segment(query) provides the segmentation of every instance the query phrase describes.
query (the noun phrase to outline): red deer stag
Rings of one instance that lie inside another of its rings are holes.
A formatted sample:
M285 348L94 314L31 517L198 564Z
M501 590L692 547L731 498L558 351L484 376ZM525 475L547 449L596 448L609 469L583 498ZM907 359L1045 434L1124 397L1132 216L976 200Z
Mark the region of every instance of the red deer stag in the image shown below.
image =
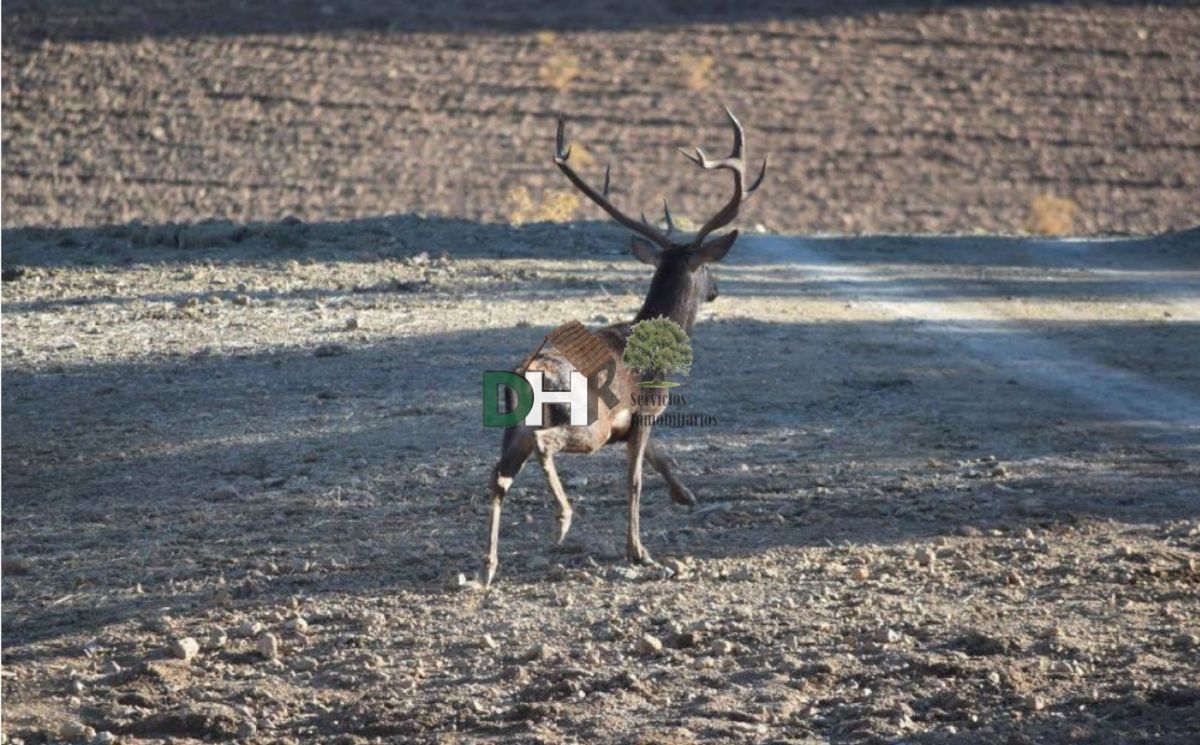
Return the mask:
M490 586L498 565L498 544L502 501L531 453L536 453L557 504L558 542L567 536L573 513L556 471L554 457L558 452L592 453L608 443L625 442L628 455L628 511L627 556L632 562L649 563L651 558L640 540L639 516L643 458L666 480L673 502L693 507L695 496L672 473L670 460L659 445L650 440L652 420L664 411L666 404L640 405L631 400L640 378L619 362L634 322L661 317L671 318L690 336L701 303L715 299L718 291L707 265L723 259L738 236L737 230L710 239L712 232L733 222L741 206L763 181L767 165L766 160L751 186L745 186L744 131L736 117L726 108L734 136L732 153L727 158L709 159L698 146L693 153L680 151L704 171L727 170L733 175L733 193L727 204L710 218L689 241L675 242L670 237L674 226L665 203L666 232L624 214L608 200L610 168L606 170L602 193L589 186L569 165L570 147L564 145L564 118L558 116L555 163L574 186L622 225L634 232L631 251L640 261L656 268L643 306L633 321L611 325L595 332L619 361L610 389L619 401L613 409L598 399L596 420L588 426L569 426L561 404L552 404L540 428L519 423L504 430L501 458L492 472L488 551L484 563L484 584ZM526 366L530 370L539 371L560 390L569 387L570 363L555 349L541 349Z

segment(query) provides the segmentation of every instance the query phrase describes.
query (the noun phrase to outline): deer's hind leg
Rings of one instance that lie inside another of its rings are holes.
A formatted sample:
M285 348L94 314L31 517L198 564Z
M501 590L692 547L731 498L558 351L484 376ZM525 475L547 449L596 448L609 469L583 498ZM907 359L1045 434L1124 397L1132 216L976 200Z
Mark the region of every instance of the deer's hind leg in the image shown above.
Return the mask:
M671 469L676 465L674 461L658 442L651 440L647 445L645 452L646 459L668 484L669 492L673 502L690 507L694 507L697 501L693 493L676 478Z
M534 436L534 447L552 493L556 502L556 512L558 524L558 532L557 543L561 545L570 529L573 511L565 494L554 463L554 455L563 450L567 442L567 433L562 428L550 428L535 431Z
M491 477L491 502L490 506L488 551L484 560L484 585L489 587L498 566L498 544L502 502L524 464L534 449L535 442L533 432L521 423L505 430L503 438L501 458L493 469Z

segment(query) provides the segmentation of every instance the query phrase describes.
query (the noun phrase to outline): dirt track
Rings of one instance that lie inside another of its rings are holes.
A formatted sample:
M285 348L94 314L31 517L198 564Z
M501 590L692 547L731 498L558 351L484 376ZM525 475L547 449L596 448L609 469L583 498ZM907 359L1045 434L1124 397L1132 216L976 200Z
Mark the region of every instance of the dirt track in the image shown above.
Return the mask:
M618 452L559 459L577 519L565 552L550 549L553 518L540 470L529 464L507 505L499 585L491 595L456 588L458 572L473 575L483 550L483 489L499 437L478 427L479 371L513 365L550 328L572 317L593 323L633 314L646 281L646 268L620 253L621 233L597 226L508 228L406 218L333 225L212 225L167 235L144 229L6 232L5 261L27 272L4 286L4 713L6 734L34 743L74 725L120 734L123 742L246 739L256 742L383 741L983 741L1190 742L1200 726L1200 431L1200 275L1195 238L1086 244L980 239L743 239L719 274L721 297L702 314L686 408L717 417L716 427L662 431L703 511L680 513L653 477L642 520L647 548L658 558L685 561L688 576L674 579L623 563L623 460ZM201 649L190 663L171 658L171 640L192 636ZM266 633L279 638L278 660L255 651ZM647 632L665 643L661 655L638 651Z
M421 212L503 223L521 211L520 189L526 189L536 213L565 183L549 166L554 111L570 112L596 178L611 157L618 200L651 211L668 196L681 216L697 216L722 199L723 179L697 179L674 150L680 144L725 145L719 105L730 104L750 126L752 153L772 155L773 171L756 211L758 221L777 233L1025 231L1034 199L1051 194L1077 204L1074 233L1151 233L1195 225L1200 180L1200 10L1187 2L1163 7L962 4L923 10L887 2L711 4L642 2L538 4L501 0L489 4L344 2L327 3L6 2L4 16L4 226L91 226L137 220L151 224L209 219L280 219L289 214L311 221ZM595 213L581 208L547 216L585 218Z

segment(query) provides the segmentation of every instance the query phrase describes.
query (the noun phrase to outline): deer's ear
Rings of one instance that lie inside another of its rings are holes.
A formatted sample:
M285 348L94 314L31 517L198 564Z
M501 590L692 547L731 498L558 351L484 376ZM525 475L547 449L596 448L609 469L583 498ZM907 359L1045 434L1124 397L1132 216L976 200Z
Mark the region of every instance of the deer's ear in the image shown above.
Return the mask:
M636 236L631 238L631 248L634 255L640 262L653 266L658 266L660 259L661 253L656 247Z
M720 261L726 255L738 236L738 231L734 230L729 233L706 242L691 252L688 257L689 267L694 270L705 263Z

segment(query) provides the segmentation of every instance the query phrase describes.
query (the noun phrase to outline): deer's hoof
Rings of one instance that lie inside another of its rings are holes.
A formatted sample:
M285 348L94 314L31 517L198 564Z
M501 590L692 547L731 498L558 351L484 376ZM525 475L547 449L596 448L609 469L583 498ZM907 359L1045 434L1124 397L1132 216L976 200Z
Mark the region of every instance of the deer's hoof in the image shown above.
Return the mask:
M489 560L485 560L485 561L482 573L482 582L484 590L489 589L498 566L498 562L493 562Z
M627 547L627 558L632 563L644 565L651 565L655 563L647 550L639 544Z
M565 540L570 530L572 519L572 513L568 512L558 516L558 527L559 527L556 545L561 546Z
M674 503L692 508L696 506L697 500L691 490L686 487L680 487L679 489L671 491L670 497Z

